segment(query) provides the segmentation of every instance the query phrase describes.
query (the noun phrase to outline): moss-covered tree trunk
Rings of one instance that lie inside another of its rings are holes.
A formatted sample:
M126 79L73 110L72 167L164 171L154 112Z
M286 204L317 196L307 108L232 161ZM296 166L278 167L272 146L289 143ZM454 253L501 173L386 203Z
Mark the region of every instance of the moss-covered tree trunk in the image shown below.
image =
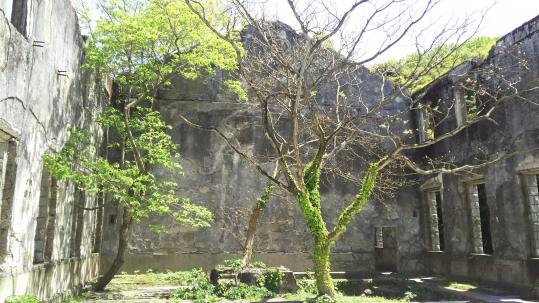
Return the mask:
M330 253L332 244L327 243L315 243L313 251L313 259L315 275L316 283L318 291L321 294L330 295L328 296L335 297L336 295L335 287L331 277L330 262Z
M312 252L317 289L320 295L328 295L335 298L336 293L333 281L330 274L331 273L330 264L331 249L336 240L346 231L346 227L352 220L363 208L367 202L373 190L380 166L384 159L370 165L363 179L361 187L355 197L341 213L333 230L329 232L322 215L319 187L321 168L313 169L311 165L306 165L304 176L304 180L307 191L303 193L298 194L297 200L309 230L314 240L313 252Z

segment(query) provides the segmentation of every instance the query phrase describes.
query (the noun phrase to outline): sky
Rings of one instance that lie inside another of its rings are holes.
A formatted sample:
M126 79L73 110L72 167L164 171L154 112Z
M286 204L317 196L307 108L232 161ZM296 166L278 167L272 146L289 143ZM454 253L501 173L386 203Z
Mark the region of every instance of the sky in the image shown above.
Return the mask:
M440 0L439 4L428 14L430 14L419 27L434 32L448 19L462 20L468 16L475 20L471 28L476 29L475 25L480 26L473 36L480 36L501 37L539 14L539 0ZM371 63L400 58L415 51L415 43L416 31L403 40ZM275 12L273 16L288 24L295 24L295 19L283 0L268 0L267 11ZM332 2L337 10L344 11L356 0L320 0L326 3ZM381 41L380 34L374 34L368 39L369 43L364 47L376 49L377 41ZM405 0L406 5L416 6L419 10L428 0ZM355 20L352 16L349 27L353 28ZM426 38L424 42L430 41L433 38ZM374 0L382 3L388 0ZM367 50L364 57L369 55ZM485 16L480 23L481 16Z
M484 16L480 26L474 36L482 36L501 37L539 14L539 0L433 0L441 2L429 14L416 29L395 46L371 63L381 62L390 59L397 59L414 52L416 43L415 38L420 29L428 29L428 33L435 33L448 20L462 20L469 16L474 22L470 28L475 28L481 16ZM292 12L288 7L286 0L253 0L254 3L263 3L263 6L258 6L259 11L268 19L278 19L299 29ZM368 38L358 54L356 60L366 57L377 49L384 39L385 34L373 31ZM331 5L336 12L345 12L355 0L295 0L302 9L302 4L316 2L316 1ZM345 30L353 35L354 29L361 27L361 23L364 19L361 12L366 11L363 7L357 14L352 16ZM411 6L413 15L413 10L419 11L428 0L405 0L403 6ZM397 15L401 13L398 6L387 14ZM424 37L424 44L428 46L433 37ZM339 47L342 40L337 36L333 42ZM373 3L383 3L389 0L372 0ZM484 10L488 9L485 15ZM76 2L81 0L72 0ZM220 0L225 2L228 0Z

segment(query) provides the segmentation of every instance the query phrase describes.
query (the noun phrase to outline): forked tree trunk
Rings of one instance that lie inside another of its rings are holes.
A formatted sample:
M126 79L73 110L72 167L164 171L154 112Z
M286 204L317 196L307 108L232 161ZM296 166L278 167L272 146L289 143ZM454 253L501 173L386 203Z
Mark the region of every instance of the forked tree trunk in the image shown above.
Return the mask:
M132 224L132 216L128 209L124 209L122 219L122 223L119 232L118 248L117 253L113 262L107 272L98 278L97 282L93 285L93 289L97 291L102 291L110 282L118 272L124 263L124 259L125 253L127 249L129 237L129 231Z

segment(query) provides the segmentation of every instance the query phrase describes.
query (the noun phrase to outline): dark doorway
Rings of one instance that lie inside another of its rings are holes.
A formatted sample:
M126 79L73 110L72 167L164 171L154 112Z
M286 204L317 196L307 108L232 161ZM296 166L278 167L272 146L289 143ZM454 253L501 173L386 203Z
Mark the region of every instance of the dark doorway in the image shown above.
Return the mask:
M396 272L398 263L398 233L396 227L381 227L381 234L380 231L380 227L377 228L375 243L375 269L378 271L385 271Z
M483 248L483 252L486 254L493 254L493 250L491 234L490 225L490 213L489 208L487 202L485 184L478 184L477 187L478 196L480 213L481 229L482 242Z
M439 241L440 251L445 251L445 244L444 225L443 220L442 205L442 201L441 194L438 190L435 195L436 201L436 210L437 214L438 226Z

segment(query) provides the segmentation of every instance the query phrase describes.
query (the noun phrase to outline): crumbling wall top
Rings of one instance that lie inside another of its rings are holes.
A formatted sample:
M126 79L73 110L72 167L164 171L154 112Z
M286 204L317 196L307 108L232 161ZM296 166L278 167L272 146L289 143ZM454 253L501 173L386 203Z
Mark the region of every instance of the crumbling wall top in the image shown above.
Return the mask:
M539 31L539 15L526 22L517 28L502 37L496 42L496 46L507 46L515 44L523 40L527 37L536 32Z

